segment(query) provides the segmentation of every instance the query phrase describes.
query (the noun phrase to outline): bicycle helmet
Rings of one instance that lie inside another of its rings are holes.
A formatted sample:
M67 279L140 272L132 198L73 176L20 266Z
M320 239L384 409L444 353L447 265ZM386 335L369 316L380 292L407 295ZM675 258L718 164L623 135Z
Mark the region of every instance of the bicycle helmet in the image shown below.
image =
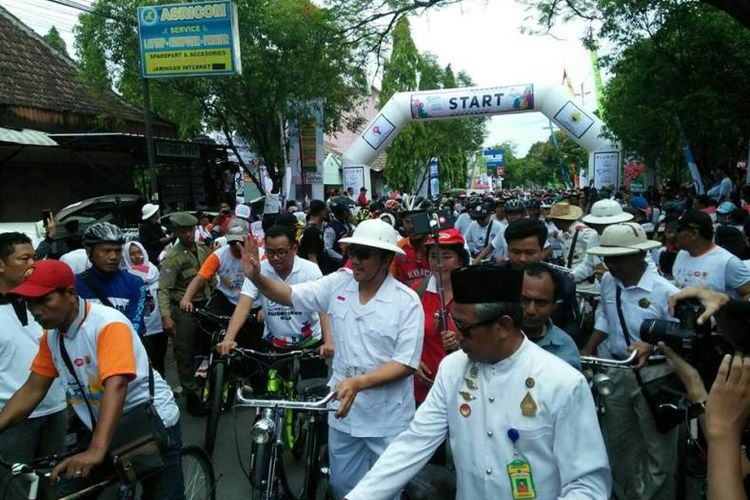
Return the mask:
M525 210L525 206L523 202L519 199L512 199L507 201L505 205L505 212L508 213L522 212Z
M727 215L733 212L737 207L733 202L728 201L724 201L717 207L716 211L718 214Z
M396 225L396 220L393 214L387 212L380 215L379 218L393 227L397 226Z
M107 243L123 245L126 241L122 230L117 226L108 222L100 222L91 225L84 231L84 245L91 246L101 243Z
M392 212L396 212L400 211L402 207L398 200L392 199L390 199L385 202L385 210Z
M358 225L360 223L365 220L371 219L372 218L372 214L370 210L366 208L361 208L355 213L354 218L354 223Z
M528 209L539 209L540 207L540 203L538 200L534 199L527 199L525 203L525 207Z
M348 198L340 196L338 196L328 200L329 209L335 216L341 218L345 217L351 205L350 201Z

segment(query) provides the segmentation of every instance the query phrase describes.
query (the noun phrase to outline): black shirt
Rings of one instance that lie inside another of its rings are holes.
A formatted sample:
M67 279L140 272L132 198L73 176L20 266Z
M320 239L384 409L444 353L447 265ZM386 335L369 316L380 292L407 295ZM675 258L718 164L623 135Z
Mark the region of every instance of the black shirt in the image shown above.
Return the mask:
M159 256L166 245L158 241L167 236L162 228L161 224L154 224L150 222L141 223L139 230L139 240L147 252L149 261L155 265L158 265L159 261L158 260Z
M313 254L319 257L324 254L323 234L316 224L308 224L303 233L300 244L299 254L304 258L309 259L309 255Z

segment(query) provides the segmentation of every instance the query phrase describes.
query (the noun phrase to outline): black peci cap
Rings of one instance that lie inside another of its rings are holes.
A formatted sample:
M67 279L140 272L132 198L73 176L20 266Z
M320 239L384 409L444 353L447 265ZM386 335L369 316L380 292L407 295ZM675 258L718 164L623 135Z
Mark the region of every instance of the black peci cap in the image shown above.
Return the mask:
M523 279L523 272L518 270L496 266L469 266L455 270L451 274L451 280L453 291L453 300L457 303L467 304L508 302L519 303Z

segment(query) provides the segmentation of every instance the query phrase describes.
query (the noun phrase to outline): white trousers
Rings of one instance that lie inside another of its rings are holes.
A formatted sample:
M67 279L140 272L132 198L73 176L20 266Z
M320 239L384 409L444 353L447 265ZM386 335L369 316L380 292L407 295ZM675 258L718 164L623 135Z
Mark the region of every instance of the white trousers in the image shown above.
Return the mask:
M330 472L330 486L335 499L340 500L356 486L374 464L388 445L397 436L379 437L353 437L349 434L329 427L328 445ZM400 498L400 493L396 498Z

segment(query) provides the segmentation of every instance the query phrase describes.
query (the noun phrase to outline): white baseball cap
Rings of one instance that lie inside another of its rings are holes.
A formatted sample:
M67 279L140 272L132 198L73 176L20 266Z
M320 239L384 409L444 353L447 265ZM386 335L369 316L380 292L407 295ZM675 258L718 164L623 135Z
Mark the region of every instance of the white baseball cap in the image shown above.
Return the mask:
M626 223L614 224L605 228L600 238L599 245L595 247L587 249L588 254L601 256L605 257L610 256L622 256L635 254L662 246L660 242L653 240L648 240L645 232L639 223L628 222Z
M354 244L382 249L404 255L404 250L397 246L398 237L398 233L391 225L384 221L379 219L369 219L363 221L357 225L352 236L340 239L340 243Z
M629 213L624 212L619 202L611 199L604 199L598 201L592 205L590 214L583 217L582 221L586 223L597 224L603 225L620 223L629 221L633 219L633 215Z

